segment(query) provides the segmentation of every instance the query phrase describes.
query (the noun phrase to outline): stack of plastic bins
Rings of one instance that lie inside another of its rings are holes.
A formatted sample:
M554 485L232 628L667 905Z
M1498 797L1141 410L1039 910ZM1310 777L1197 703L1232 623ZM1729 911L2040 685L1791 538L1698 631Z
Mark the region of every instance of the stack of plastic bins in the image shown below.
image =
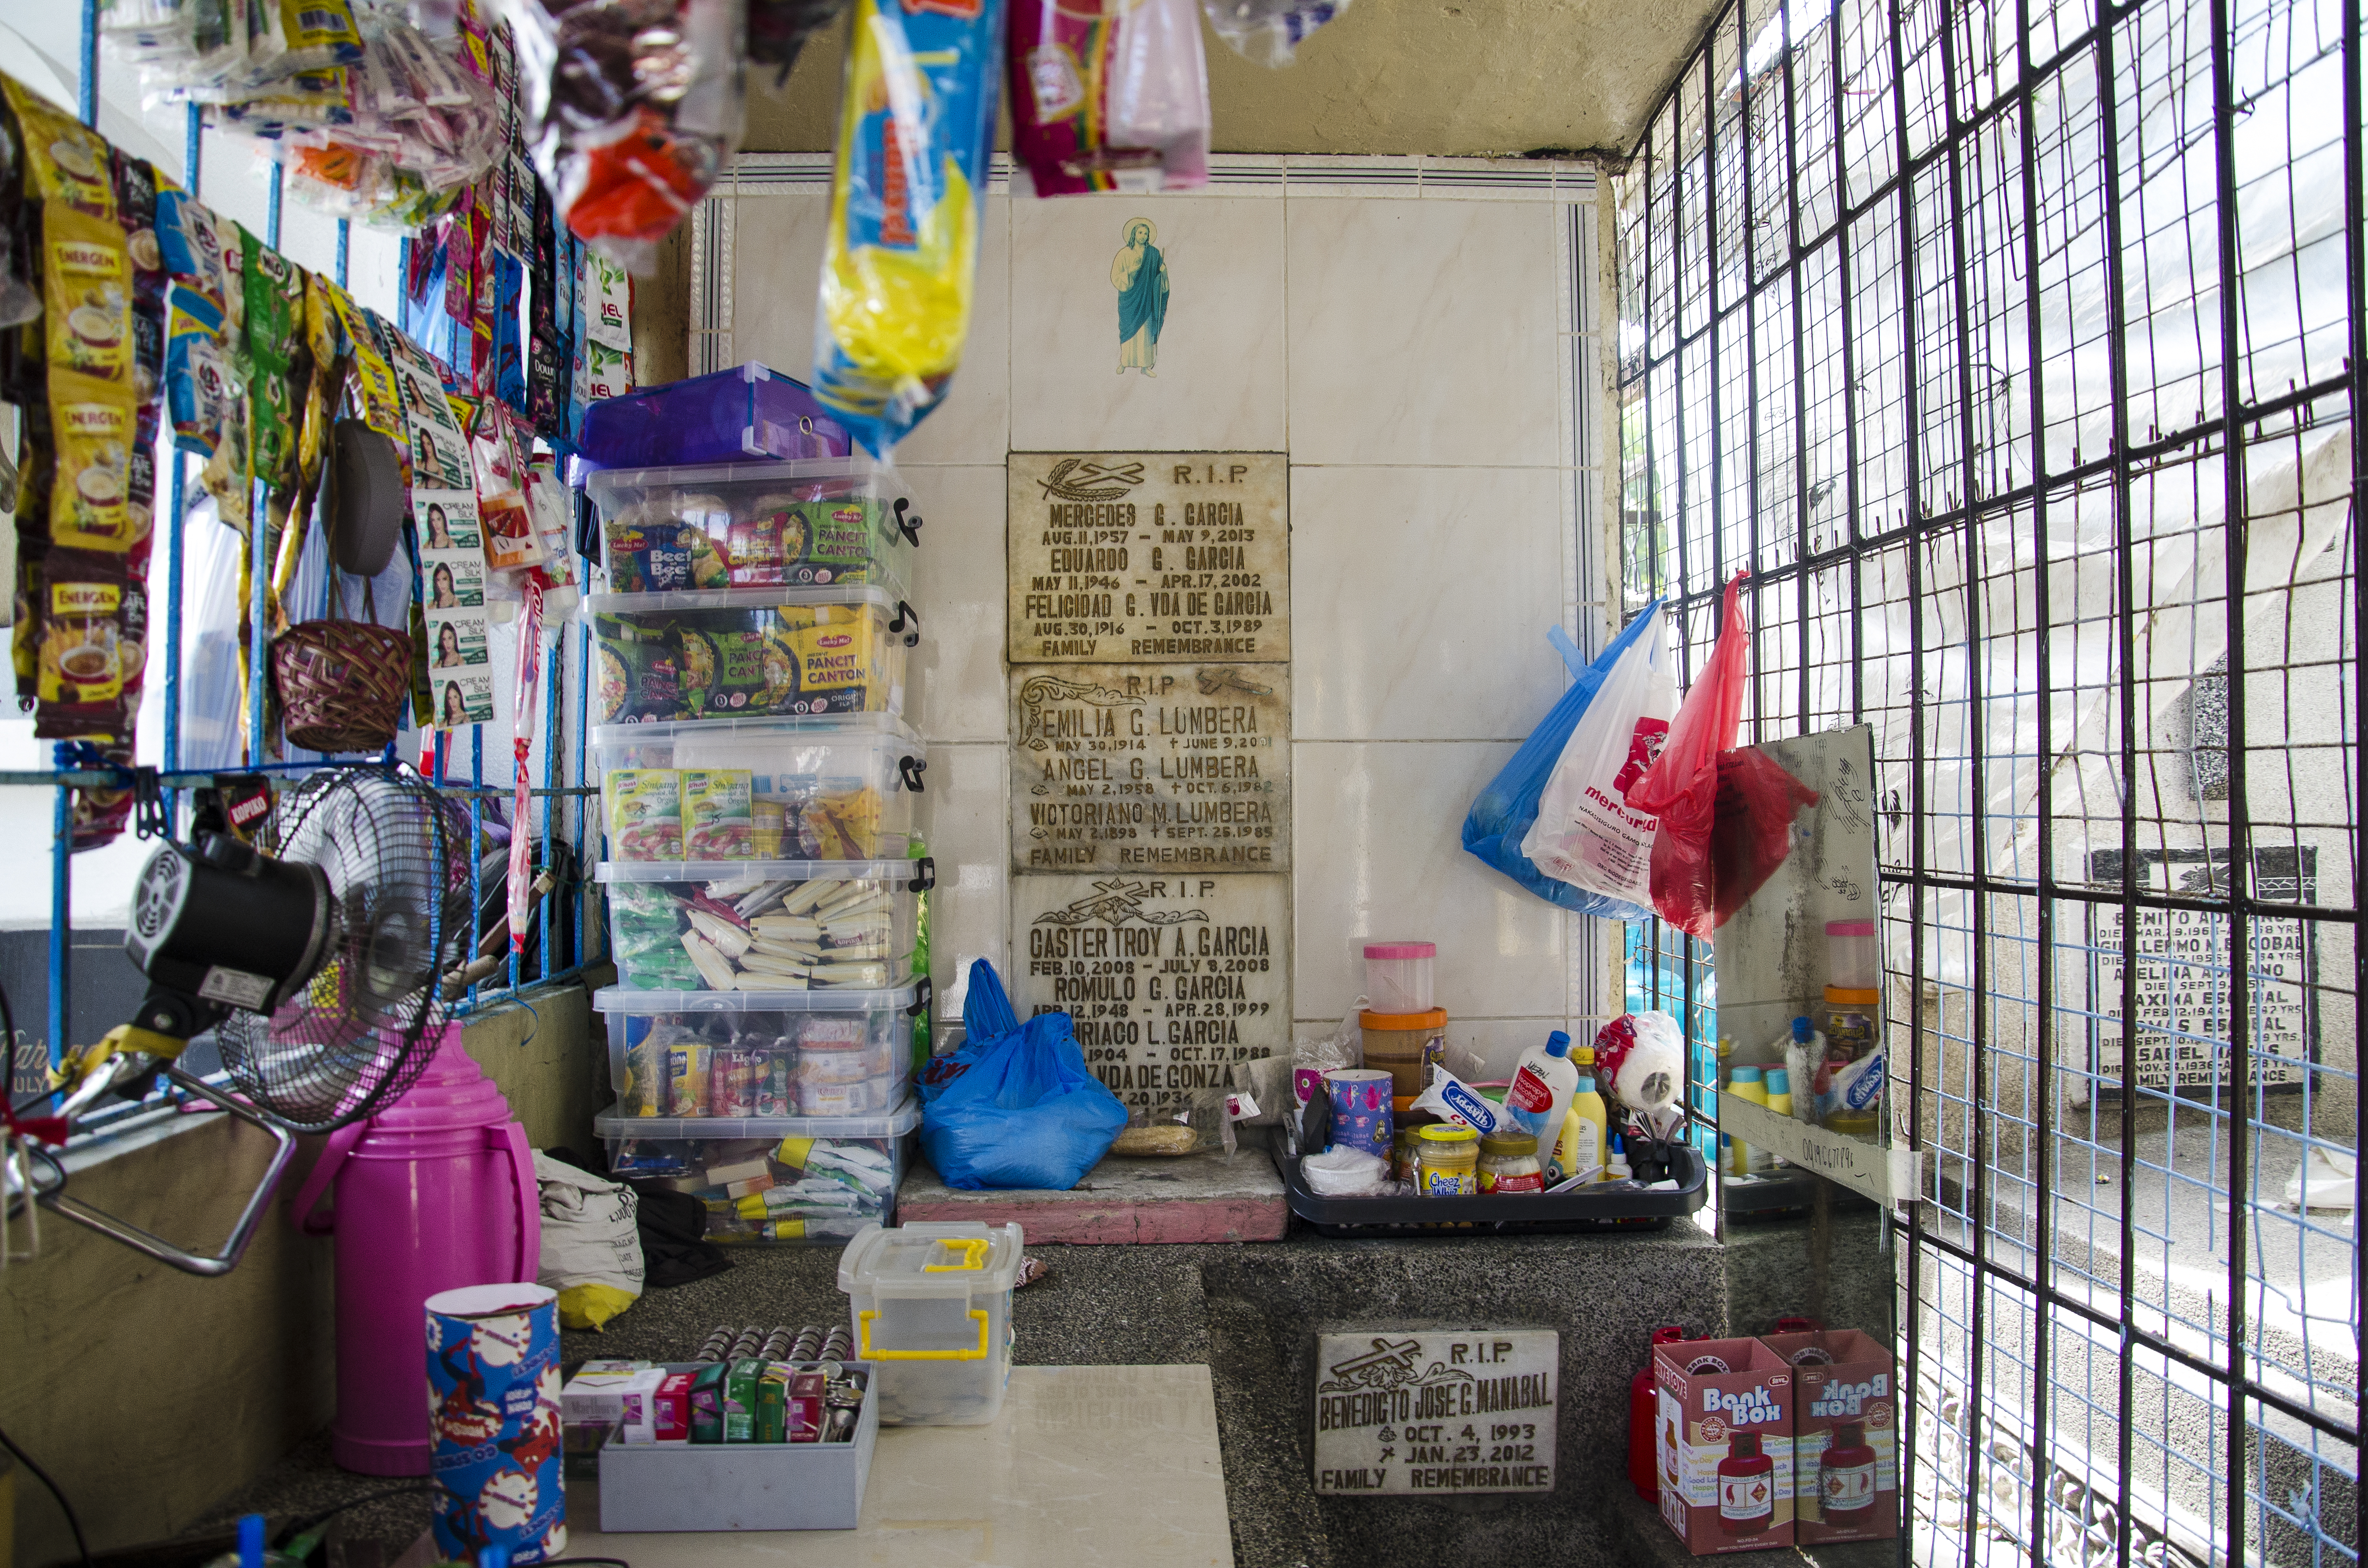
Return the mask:
M594 1123L616 1176L655 1180L699 1198L709 1210L708 1236L722 1243L839 1245L868 1223L893 1223L895 1192L919 1112L910 1095L912 1023L928 1000L925 982L892 990L775 992L655 992L604 988L593 1001L609 1024L610 1074L620 1099Z
M625 1133L602 1123L618 1174L662 1176L702 1196L720 1238L783 1242L842 1238L866 1219L887 1219L903 1165L915 1016L928 1006L927 979L913 980L918 892L930 884L929 863L909 859L925 763L922 742L903 722L906 665L920 623L907 598L919 523L894 476L860 459L599 471L586 484L601 518L609 591L587 595L584 608L594 642L591 749L602 789L611 942L621 983L602 994Z

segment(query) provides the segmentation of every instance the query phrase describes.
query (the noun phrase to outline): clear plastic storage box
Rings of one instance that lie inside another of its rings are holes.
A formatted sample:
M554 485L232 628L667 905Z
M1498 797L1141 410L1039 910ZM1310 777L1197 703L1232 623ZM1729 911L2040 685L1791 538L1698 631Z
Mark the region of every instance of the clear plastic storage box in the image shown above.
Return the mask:
M636 1116L619 1104L592 1118L592 1132L609 1146L609 1170L614 1176L657 1182L706 1204L708 1241L767 1246L836 1246L871 1223L889 1224L896 1218L896 1184L905 1179L905 1162L922 1116L919 1101L908 1099L878 1115L825 1117L768 1116L711 1117Z
M934 883L932 860L862 861L724 860L655 862L606 860L594 874L608 889L611 951L622 987L633 990L734 990L802 984L811 988L884 990L909 977L917 939L919 894Z
M909 606L875 585L790 590L772 588L589 595L584 602L595 646L591 714L594 724L665 722L734 717L794 717L902 712L909 649L918 642L919 620Z
M913 556L921 526L907 493L893 472L860 459L603 470L586 476L586 491L601 517L609 589L618 593L867 585L882 588L892 599L910 597Z
M807 386L755 360L734 368L590 403L586 409L580 449L586 463L602 469L666 464L739 462L751 459L844 459L852 447L847 429L826 413Z
M595 994L594 1007L608 1017L611 1081L619 1096L618 1114L643 1119L689 1121L786 1117L857 1117L883 1115L904 1100L913 1074L913 1020L928 1006L929 983L923 979L894 990L634 991L610 985Z
M1019 1223L916 1223L891 1230L867 1225L848 1244L838 1264L838 1287L849 1296L858 1358L880 1366L875 1384L883 1424L974 1425L991 1422L1000 1411L1008 1384L1013 1339L1010 1308L1024 1244Z
M685 723L596 726L589 734L590 765L599 778L610 859L638 862L741 859L735 846L746 842L748 861L900 859L908 847L927 761L922 739L898 719L875 714L844 721L721 720Z

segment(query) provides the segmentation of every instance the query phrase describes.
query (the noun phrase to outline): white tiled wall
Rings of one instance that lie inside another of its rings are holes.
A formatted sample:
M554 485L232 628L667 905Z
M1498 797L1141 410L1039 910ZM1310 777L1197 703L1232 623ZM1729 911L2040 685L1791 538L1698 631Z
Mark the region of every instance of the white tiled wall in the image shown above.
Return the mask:
M1577 924L1463 853L1459 830L1472 799L1558 697L1567 677L1544 639L1549 625L1579 626L1577 528L1593 517L1606 434L1590 427L1597 347L1587 301L1595 217L1583 177L1509 165L1503 178L1458 165L1453 190L1426 180L1451 165L1408 159L1221 160L1212 193L1162 198L989 199L973 332L952 393L897 454L925 521L917 588L925 629L913 722L928 736L931 840L940 871L932 963L944 1017L958 1016L970 961L1010 962L1004 729L1003 465L1007 449L1285 450L1292 456L1295 1010L1302 1034L1335 1024L1362 987L1355 940L1381 934L1435 939L1451 1036L1500 1069L1578 1005ZM719 365L756 358L803 378L810 358L825 200L815 162L776 158L703 231L730 258L701 307ZM1110 267L1127 219L1150 217L1174 282L1155 377L1118 373Z

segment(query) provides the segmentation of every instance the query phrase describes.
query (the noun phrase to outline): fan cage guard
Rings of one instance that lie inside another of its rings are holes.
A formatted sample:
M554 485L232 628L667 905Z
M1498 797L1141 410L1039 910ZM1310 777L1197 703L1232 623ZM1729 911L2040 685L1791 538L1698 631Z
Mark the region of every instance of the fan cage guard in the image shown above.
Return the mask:
M369 1116L409 1088L424 1072L448 1014L436 980L455 960L461 933L467 929L467 864L442 797L415 772L355 769L314 776L281 796L258 846L268 854L317 866L328 881L336 926L320 967L292 996L268 1015L234 1011L215 1028L222 1065L233 1085L266 1115L298 1132L323 1133Z

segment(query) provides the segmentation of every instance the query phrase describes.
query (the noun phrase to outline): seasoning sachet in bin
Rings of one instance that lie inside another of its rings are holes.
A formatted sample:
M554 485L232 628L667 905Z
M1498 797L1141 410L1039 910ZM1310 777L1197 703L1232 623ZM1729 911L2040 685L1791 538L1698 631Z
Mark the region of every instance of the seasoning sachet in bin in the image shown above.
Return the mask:
M856 439L881 458L942 399L962 355L971 316L983 196L992 155L1004 40L1005 0L918 8L874 0L857 0L844 91L816 327L814 394Z

